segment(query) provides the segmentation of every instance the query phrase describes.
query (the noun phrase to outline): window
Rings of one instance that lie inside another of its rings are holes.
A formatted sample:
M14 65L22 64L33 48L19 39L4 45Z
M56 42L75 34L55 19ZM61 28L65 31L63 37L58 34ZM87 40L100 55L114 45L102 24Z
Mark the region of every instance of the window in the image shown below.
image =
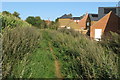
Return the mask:
M87 22L87 26L90 26L90 24L91 23Z

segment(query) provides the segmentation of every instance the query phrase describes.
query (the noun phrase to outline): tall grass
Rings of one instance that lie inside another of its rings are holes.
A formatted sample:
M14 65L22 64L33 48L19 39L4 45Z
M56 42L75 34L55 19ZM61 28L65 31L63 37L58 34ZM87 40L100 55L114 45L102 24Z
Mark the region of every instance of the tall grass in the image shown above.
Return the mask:
M119 58L118 64L119 70L119 77L120 75L120 35L116 33L110 32L109 36L103 36L103 38L101 42L100 43L102 46L103 47L107 50L106 51L110 53L111 55L110 51L113 51Z
M2 57L3 65L2 67L3 71L3 78L11 77L15 77L19 78L24 77L39 78L39 75L40 71L36 72L38 67L42 71L41 73L45 72L45 75L55 77L57 76L53 76L55 72L53 72L54 70L53 64L53 59L51 55L51 53L49 49L52 47L55 55L56 55L58 60L60 61L60 65L62 76L65 78L75 78L91 80L94 79L119 79L120 77L118 72L119 72L119 66L118 60L119 60L118 56L119 52L119 37L114 37L117 39L113 40L109 40L109 41L106 45L108 46L107 47L100 44L79 33L74 31L75 30L61 30L55 31L57 30L42 29L44 30L37 29L33 27L27 23L19 19L12 16L8 16L0 14L0 19L1 17L3 22L2 27L3 31L2 35L3 42L2 41L3 47L3 53ZM33 61L37 66L32 66ZM48 61L44 64L43 65L43 61L47 61L46 60ZM40 77L45 77L42 73ZM30 66L27 61L30 61ZM36 70L31 71L29 70L34 69ZM36 64L41 64L41 66L40 66ZM22 73L19 75L20 71ZM27 69L25 69L25 65ZM51 70L51 74L49 73ZM18 67L21 66L22 68ZM52 65L53 69L51 67ZM114 45L112 44L115 43ZM33 54L31 55L28 54ZM42 57L44 56L45 58ZM48 71L45 70L50 70Z
M18 60L22 60L25 54L30 53L34 52L33 51L37 46L41 38L41 35L39 34L39 30L35 29L37 28L31 27L18 27L13 29L7 28L5 28L3 34L3 56L2 54L3 58L3 77L5 77L10 74L11 74L12 69L13 69L12 67L15 63L16 65Z
M39 54L44 55L46 54L44 53L48 53L49 48L52 47L55 54L60 62L61 72L63 77L66 78L71 78L88 79L117 79L119 78L118 69L118 56L112 50L110 51L106 50L106 49L96 42L91 40L87 37L83 35L76 36L76 37L70 34L66 34L66 32L61 32L53 30L40 30L35 28L29 27L18 27L14 29L12 29L6 28L3 34L4 35L3 40L4 38L3 45L3 73L4 77L7 77L11 75L15 75L15 71L17 70L12 67L16 64L17 64L17 60L23 60L24 63L24 59L23 59L27 53L31 53L34 54L34 50L39 48L39 50L37 54L41 57ZM44 45L45 51L42 51L42 48ZM39 74L33 71L32 71L32 74ZM41 60L42 58L41 59L37 61L40 61L40 63L45 60ZM31 73L27 72L27 74L23 75L23 77L28 74L30 74ZM37 63L35 59L36 58L33 58L35 63ZM27 58L28 60L32 59L32 55L31 58ZM77 33L73 32L78 35L80 33ZM36 76L35 75L31 77L33 78ZM30 71L28 69L24 71ZM28 65L29 67L33 66ZM47 63L49 64L49 60ZM51 64L48 66L52 66ZM51 67L49 70L52 69ZM51 46L48 45L51 44ZM50 51L49 54L51 54ZM19 69L18 72L20 72ZM18 74L17 77L19 77ZM46 58L49 59L51 58ZM43 71L45 70L40 70ZM53 71L55 70L50 70Z
M115 53L111 51L111 54L108 54L104 48L96 42L90 40L86 37L82 35L77 37L72 36L65 33L60 33L56 31L47 31L50 33L47 35L51 36L51 44L55 47L57 52L56 55L61 62L61 72L62 72L64 77L67 78L72 78L89 79L98 79L96 78L103 79L117 79L119 78L118 71L118 58L116 54L113 54Z
M116 33L110 32L109 36L104 36L102 41L100 42L102 46L104 46L109 49L110 49L116 53L116 54L120 55L120 35Z

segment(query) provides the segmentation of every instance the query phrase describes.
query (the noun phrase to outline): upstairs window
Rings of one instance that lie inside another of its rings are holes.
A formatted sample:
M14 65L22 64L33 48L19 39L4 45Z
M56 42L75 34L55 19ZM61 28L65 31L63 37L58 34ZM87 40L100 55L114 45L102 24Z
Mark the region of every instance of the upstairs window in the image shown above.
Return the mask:
M87 26L90 26L90 24L91 23L87 22Z

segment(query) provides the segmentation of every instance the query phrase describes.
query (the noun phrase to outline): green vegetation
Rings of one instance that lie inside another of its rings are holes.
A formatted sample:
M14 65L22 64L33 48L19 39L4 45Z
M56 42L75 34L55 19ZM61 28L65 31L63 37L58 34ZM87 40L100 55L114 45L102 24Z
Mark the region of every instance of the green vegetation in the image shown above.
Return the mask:
M14 16L20 19L19 15L21 15L19 13L15 11L13 14L13 16Z
M18 61L24 59L22 58L26 55L24 54L30 53L28 54L32 53L37 46L41 37L39 33L40 32L35 29L37 28L31 27L18 27L14 29L6 28L4 29L3 36L3 55L1 56L5 57L3 59L3 75L4 73L3 77L7 75L9 74L7 73L12 73L10 72L14 69L13 65L17 64Z
M66 35L66 32L65 34L53 31L49 31L49 35L51 38L52 46L54 46L55 51L56 55L61 62L61 71L64 77L72 78L89 79L94 79L99 78L103 79L112 78L118 78L118 59L116 54L112 53L113 54L108 54L102 46L93 41L90 40L86 37L82 35L78 36L79 37L74 37L70 35ZM117 59L117 63L116 61Z
M46 23L44 19L43 21L39 16L33 17L35 16L28 16L25 21L32 25L33 26L34 26L40 29L45 29L46 28L53 29L57 30L57 29L59 25L57 20L55 21L51 21L50 23Z
M2 65L3 73L3 78L55 78L59 78L58 74L59 75L61 75L63 79L64 78L78 78L82 80L89 80L96 79L94 80L101 79L112 79L116 80L120 78L120 73L119 75L120 68L119 63L120 59L119 55L120 45L120 36L117 34L113 33L113 38L109 38L100 42L96 42L92 40L91 40L86 36L74 31L74 30L61 29L57 30L51 30L57 28L52 26L51 24L52 29L48 28L49 29L41 29L34 27L14 16L3 15L1 14L0 16L2 17L4 25L2 25L3 31L2 36L1 34L0 38L3 38L3 56L2 54L3 60L2 58L3 66ZM12 23L11 19L15 21L15 23ZM57 72L57 69L60 69L60 72ZM55 62L59 63L59 65L56 65ZM10 18L12 17L13 19Z
M53 29L57 30L58 28L59 24L56 20L55 23L53 20L48 26L49 29Z
M8 14L10 15L8 15L4 13L0 13L0 22L1 20L0 25L0 29L4 29L5 27L14 28L20 26L20 27L31 26L31 25L24 21L14 16L9 13Z
M14 13L11 13L7 11L3 11L2 14L4 15L11 16L11 15L15 17L20 19L19 15L21 15L19 13L15 11Z
M38 46L41 48L37 48L32 54L29 54L29 53L25 55L24 59L21 61L16 65L15 65L11 75L13 76L11 77L22 78L54 78L56 77L55 72L54 60L53 59L52 54L50 54L50 50L46 48L46 44L44 42L40 42L42 43Z
M101 42L101 44L109 49L111 49L113 51L115 51L113 52L119 55L120 55L120 35L119 35L116 33L110 32L110 35L106 37L105 36Z
M38 16L36 17L30 16L26 18L26 22L27 22L32 25L36 27L40 28L44 29L42 28L47 28L47 26L44 20L40 20L42 19Z

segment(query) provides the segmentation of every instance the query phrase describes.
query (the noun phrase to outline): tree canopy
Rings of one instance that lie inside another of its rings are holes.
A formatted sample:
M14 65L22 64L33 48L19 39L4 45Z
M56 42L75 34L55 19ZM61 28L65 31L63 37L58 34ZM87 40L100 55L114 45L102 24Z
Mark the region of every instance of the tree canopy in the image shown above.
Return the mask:
M59 24L58 23L58 19L60 18L58 18L54 21L49 21L49 22L48 24L47 20L42 20L40 16L28 16L25 21L33 26L34 26L41 29L47 28L52 29L57 29ZM11 13L8 11L3 11L2 14L5 15L10 16L14 16L20 19L22 19L18 16L21 14L15 11L13 12L15 13ZM71 15L70 13L69 15ZM13 20L13 22L14 22L14 21Z
M16 17L20 19L19 15L21 15L19 13L15 11L14 13L11 13L7 11L3 11L2 14L5 15L10 16L11 15Z
M2 14L5 15L11 15L11 13L7 11L3 11Z
M19 16L20 14L19 13L15 11L12 15L14 15L16 17L21 18Z
M41 28L46 28L46 24L44 20L42 20L39 16L33 17L35 16L28 16L25 21L29 23L30 24L31 24L36 27Z

